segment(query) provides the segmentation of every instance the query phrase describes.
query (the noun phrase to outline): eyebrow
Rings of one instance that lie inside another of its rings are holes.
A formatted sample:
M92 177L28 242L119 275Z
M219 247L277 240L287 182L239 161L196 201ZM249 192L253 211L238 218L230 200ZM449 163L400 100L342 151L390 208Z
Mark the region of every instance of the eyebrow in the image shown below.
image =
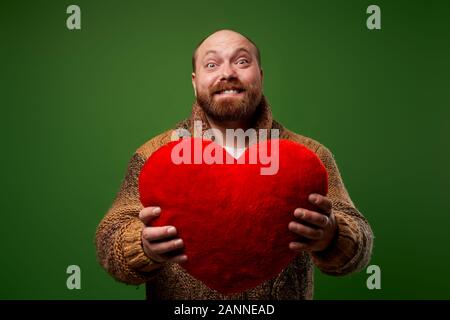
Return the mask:
M232 56L233 56L237 55L240 51L244 51L245 52L251 56L252 55L250 51L243 47L238 48L235 52L234 52ZM204 58L209 54L215 54L219 53L215 50L209 50L205 53Z
M239 48L238 48L233 55L235 55L241 51L243 51L247 53L251 56L252 56L251 52L245 48L243 47Z
M214 54L218 52L215 50L209 50L205 53L205 57L209 54Z

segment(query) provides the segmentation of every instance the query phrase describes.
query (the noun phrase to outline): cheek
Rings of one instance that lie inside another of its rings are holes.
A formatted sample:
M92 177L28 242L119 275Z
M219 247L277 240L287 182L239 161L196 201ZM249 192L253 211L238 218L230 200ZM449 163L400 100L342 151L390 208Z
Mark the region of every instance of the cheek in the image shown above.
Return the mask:
M242 73L241 77L240 77L243 82L250 84L261 85L261 76L258 70L257 72L254 70L245 70L249 72L246 72Z
M203 92L209 90L214 84L214 79L211 77L205 76L203 77L197 81L196 85L197 85L198 90Z

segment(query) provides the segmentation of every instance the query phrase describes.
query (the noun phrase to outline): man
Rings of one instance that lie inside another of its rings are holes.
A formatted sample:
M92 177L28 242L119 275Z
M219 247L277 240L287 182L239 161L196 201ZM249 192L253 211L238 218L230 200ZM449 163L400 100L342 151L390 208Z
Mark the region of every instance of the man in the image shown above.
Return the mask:
M290 131L272 119L271 110L262 92L263 75L259 50L253 42L244 36L231 30L219 30L203 40L194 52L192 82L196 98L190 118L180 123L177 127L193 132L194 121L202 121L204 132L212 128L224 134L215 136L215 142L237 152L245 150L246 145L236 145L234 141L227 141L223 138L227 129L278 129L280 137L300 143L316 153L326 167L329 177L328 196L310 194L309 200L317 210L296 209L292 214L292 221L286 228L286 232L293 232L306 241L292 242L288 247L297 253L293 262L274 278L250 290L229 296L223 296L192 277L177 264L189 259L183 252L183 239L178 238L176 226L151 227L151 220L164 213L164 208L154 207L143 208L139 200L138 181L140 170L152 152L171 141L173 129L158 135L139 148L131 159L125 179L111 208L98 226L96 237L98 258L102 266L114 277L120 281L131 284L147 284L147 299L313 299L313 263L324 273L332 275L343 275L362 269L368 262L371 255L373 234L368 223L355 207L346 190L331 152L318 142Z

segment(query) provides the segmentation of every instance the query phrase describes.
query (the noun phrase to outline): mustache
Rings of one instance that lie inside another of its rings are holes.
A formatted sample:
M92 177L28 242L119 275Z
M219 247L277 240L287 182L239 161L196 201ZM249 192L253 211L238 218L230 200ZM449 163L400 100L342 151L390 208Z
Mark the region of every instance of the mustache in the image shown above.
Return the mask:
M219 83L213 87L209 90L211 94L215 94L221 91L228 90L246 91L247 89L248 88L244 85L238 80L233 80L235 81L221 82Z

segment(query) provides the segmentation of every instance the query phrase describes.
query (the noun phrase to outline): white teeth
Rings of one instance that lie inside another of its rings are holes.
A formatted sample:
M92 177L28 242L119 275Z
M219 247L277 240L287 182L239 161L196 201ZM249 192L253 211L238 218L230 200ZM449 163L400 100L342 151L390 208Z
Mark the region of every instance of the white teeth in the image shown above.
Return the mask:
M225 90L221 92L227 94L233 94L231 93L235 94L233 93L238 93L238 90Z

